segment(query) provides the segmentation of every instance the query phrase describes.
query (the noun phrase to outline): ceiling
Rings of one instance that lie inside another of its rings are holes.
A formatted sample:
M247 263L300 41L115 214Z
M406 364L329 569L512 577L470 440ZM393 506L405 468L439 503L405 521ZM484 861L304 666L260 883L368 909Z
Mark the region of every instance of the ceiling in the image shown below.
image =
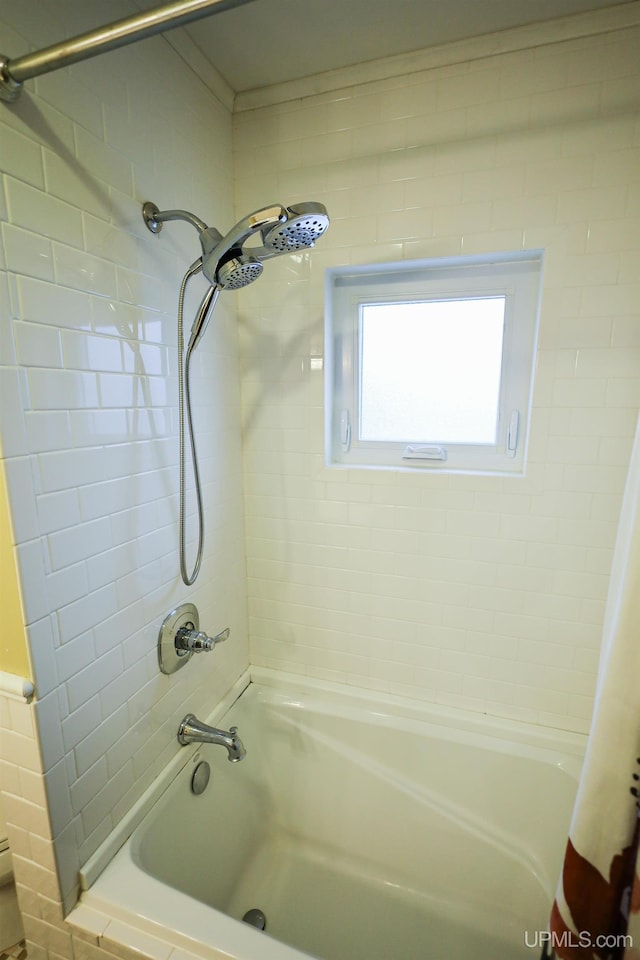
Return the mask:
M199 21L186 28L190 37L236 93L260 88L392 55L405 53L502 30L602 8L620 5L621 0L256 0ZM156 5L144 0L141 6Z

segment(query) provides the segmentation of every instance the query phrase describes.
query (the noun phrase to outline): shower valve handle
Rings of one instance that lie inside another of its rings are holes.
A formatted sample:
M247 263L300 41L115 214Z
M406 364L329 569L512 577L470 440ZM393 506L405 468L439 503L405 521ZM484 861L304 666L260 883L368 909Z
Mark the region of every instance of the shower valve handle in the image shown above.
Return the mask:
M193 603L187 602L178 606L165 617L159 632L157 649L159 666L162 674L171 674L187 664L195 653L211 651L215 645L228 639L230 635L230 628L226 628L213 637L209 637L205 632L201 632L199 626L200 622L197 608Z
M175 646L177 651L200 652L207 652L212 650L216 644L227 640L230 634L230 629L226 628L218 634L213 637L209 637L206 633L194 629L193 623L188 623L177 631L175 637Z

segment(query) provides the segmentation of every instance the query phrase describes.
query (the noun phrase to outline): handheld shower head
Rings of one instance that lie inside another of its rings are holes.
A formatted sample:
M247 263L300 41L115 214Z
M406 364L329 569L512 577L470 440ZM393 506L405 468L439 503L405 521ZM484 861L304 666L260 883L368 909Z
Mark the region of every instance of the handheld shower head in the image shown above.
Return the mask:
M214 269L215 282L221 289L234 290L243 288L258 278L264 269L261 262L253 257L244 255L239 251L231 251L227 258L217 263Z
M187 349L188 356L195 349L205 332L214 309L220 292L220 287L216 285L208 287L194 320L190 333Z
M262 271L262 265L243 253L243 246L254 234L264 231L286 221L287 213L283 207L276 204L253 212L239 222L222 238L217 237L217 242L211 243L206 233L201 233L201 240L203 251L203 273L210 283L216 283L225 289L237 289L248 284L258 277ZM227 263L236 262L236 268L227 269ZM259 266L258 270L244 268ZM237 274L235 279L228 274ZM241 278L244 282L236 283Z

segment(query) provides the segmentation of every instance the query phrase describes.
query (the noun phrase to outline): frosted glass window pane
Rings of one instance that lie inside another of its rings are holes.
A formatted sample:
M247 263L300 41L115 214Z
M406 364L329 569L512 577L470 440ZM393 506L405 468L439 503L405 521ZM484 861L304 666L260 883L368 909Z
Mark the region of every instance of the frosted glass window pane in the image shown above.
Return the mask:
M364 441L386 441L496 444L503 345L505 297L492 297L382 304L362 304L360 318L360 439Z

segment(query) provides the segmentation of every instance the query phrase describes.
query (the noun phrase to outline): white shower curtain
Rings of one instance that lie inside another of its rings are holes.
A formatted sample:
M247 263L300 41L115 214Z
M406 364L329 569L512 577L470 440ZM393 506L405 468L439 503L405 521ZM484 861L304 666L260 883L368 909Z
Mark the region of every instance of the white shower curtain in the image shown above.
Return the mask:
M606 612L593 718L584 765L568 839L565 860L550 921L549 939L543 956L574 960L640 960L640 878L638 874L638 798L640 794L640 422L639 418L618 529Z

